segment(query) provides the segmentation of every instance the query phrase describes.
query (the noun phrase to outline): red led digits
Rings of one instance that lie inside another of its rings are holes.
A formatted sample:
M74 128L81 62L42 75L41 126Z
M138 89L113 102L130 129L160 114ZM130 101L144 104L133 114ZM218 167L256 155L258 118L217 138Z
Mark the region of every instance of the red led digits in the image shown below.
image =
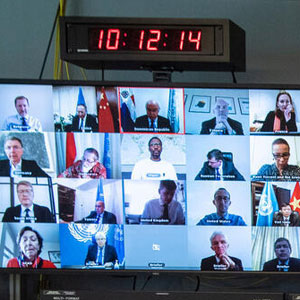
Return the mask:
M104 30L100 30L99 36L98 49L102 49L103 42Z
M198 50L200 49L201 35L201 31L193 32L194 31L189 31L188 40L191 43L195 43L195 50L199 51ZM179 50L182 51L184 47L185 35L186 32L184 31L181 32L179 47ZM193 36L194 34L195 32L197 36Z
M197 37L195 38L193 38L193 31L189 31L189 41L192 43L196 43L196 50L199 50L200 48L201 35L201 31L198 31L197 33Z
M182 50L183 50L183 47L185 35L185 31L182 31L181 34L180 42L179 49Z
M157 43L159 42L161 35L161 31L159 30L150 30L150 34L156 35L156 37L152 38L151 38L148 40L146 50L151 51L156 51L158 50ZM156 43L156 46L152 44Z
M142 30L140 35L139 46L139 50L142 50L144 38L144 34L145 34L144 30Z
M192 52L201 51L201 44L202 32L198 29L188 30L190 29L161 29L139 28L138 30L129 28L120 29L120 28L101 28L93 29L94 33L93 34L95 38L93 50L104 51L134 51L151 52L155 51L159 52L161 51L168 52L166 51L181 52Z
M109 29L106 43L106 49L109 50L117 50L119 46L120 34L120 30L118 29ZM113 41L115 42L110 42Z

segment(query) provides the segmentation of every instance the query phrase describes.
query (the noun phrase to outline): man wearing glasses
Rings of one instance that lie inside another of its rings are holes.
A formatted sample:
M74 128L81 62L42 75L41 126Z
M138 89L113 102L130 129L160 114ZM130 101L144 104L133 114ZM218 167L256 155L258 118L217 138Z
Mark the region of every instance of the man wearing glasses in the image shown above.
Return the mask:
M57 176L60 178L90 178L95 179L102 178L106 178L106 169L99 161L99 155L97 150L93 148L87 148L84 152L83 157L82 159L77 161L71 166L63 172Z
M216 213L214 213L207 215L198 222L197 225L207 225L214 226L212 225L234 226L246 226L246 224L242 218L241 216L228 213L228 209L231 204L229 192L224 188L219 188L215 193L213 203L216 207Z
M7 208L5 212L3 217L2 222L10 222L31 223L55 223L55 218L47 207L38 205L33 203L34 197L34 193L33 188L31 183L27 181L20 181L17 185L17 193L20 203L21 204L16 206Z
M105 210L105 205L104 201L96 201L95 208L95 210L91 212L88 216L79 221L75 222L78 223L86 223L105 224L117 224L116 216L112 213Z
M272 181L295 181L300 180L300 168L295 165L289 165L288 162L290 155L290 149L289 145L286 140L282 138L277 138L279 139L274 140L272 144L272 151L273 157L275 161L272 165L268 164L263 165L259 170L256 176L255 175L255 180Z
M135 165L132 172L131 179L138 180L167 180L165 179L177 180L176 172L172 164L166 161L161 159L162 145L162 141L157 137L152 137L148 143L148 147L150 154L150 158L139 160Z

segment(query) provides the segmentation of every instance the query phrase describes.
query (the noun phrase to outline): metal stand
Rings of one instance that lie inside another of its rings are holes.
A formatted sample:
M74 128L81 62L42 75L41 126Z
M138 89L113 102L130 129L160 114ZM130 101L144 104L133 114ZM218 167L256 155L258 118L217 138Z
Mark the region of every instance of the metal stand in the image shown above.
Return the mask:
M19 274L9 274L9 295L10 295L9 299L12 300L21 300L21 275Z
M166 82L170 83L171 81L172 71L152 71L153 78L153 82Z

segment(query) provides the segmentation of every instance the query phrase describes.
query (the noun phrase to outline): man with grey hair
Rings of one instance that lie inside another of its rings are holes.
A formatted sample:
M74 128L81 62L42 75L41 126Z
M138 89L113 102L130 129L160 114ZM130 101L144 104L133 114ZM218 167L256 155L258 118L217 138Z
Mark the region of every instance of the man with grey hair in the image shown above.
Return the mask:
M134 128L135 131L144 132L151 132L168 133L173 132L173 131L170 125L170 121L166 118L158 115L160 110L160 107L158 102L154 100L150 100L146 102L146 110L147 114L139 117L137 118L135 123Z
M201 264L201 270L204 271L243 271L242 263L240 259L227 255L227 250L229 246L226 236L220 231L216 231L210 236L211 248L215 253L215 255L202 259Z
M117 253L115 247L107 243L107 239L105 233L101 231L99 231L95 234L93 243L88 247L88 252L85 261L85 265L90 266L101 265L105 268L113 268L114 265L118 259Z
M229 105L224 99L218 98L216 101L215 106L213 110L215 117L209 120L203 122L200 134L223 135L243 135L243 129L241 123L228 117L229 109Z

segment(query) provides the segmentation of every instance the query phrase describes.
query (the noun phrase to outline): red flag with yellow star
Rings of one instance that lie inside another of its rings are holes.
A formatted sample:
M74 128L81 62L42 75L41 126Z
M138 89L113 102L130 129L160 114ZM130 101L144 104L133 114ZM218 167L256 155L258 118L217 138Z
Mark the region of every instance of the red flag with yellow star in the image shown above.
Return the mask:
M291 198L289 203L293 211L296 211L300 213L300 187L299 182L296 182L294 190Z
M106 95L104 87L102 87L101 90L101 97L98 108L98 118L99 128L99 132L115 132L114 128L114 124L112 115L108 100Z

